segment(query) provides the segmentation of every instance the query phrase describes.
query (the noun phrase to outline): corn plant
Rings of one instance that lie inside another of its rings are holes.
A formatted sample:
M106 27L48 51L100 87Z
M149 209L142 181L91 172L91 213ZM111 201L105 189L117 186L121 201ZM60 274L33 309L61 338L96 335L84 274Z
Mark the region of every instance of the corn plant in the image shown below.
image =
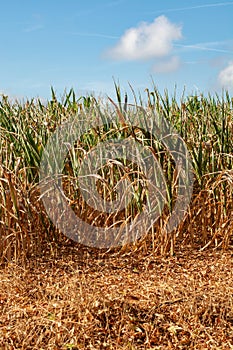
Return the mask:
M231 243L233 198L232 194L233 144L233 100L227 91L221 96L205 95L183 96L178 100L175 93L171 98L166 90L163 95L154 85L152 90L145 89L146 102L131 89L136 107L132 108L128 101L128 95L122 92L119 84L115 82L116 100L109 98L107 102L97 100L92 96L76 96L74 89L64 93L59 101L53 88L50 101L43 102L39 99L26 100L26 102L12 101L6 96L2 96L0 102L0 259L4 261L25 259L44 250L48 244L63 242L67 239L54 226L48 217L42 204L38 185L40 161L46 144L49 138L59 126L73 115L76 119L91 117L94 124L68 149L62 175L63 187L67 202L79 217L93 225L119 228L132 221L141 213L148 202L147 187L143 171L137 163L129 160L124 156L113 159L100 167L95 179L97 191L106 203L117 198L117 185L120 179L126 179L131 185L132 199L123 209L112 213L104 212L101 208L95 210L85 202L79 187L78 177L80 165L98 144L107 141L120 141L127 138L133 140L152 153L162 169L166 184L166 202L159 219L146 237L134 244L144 244L155 251L167 253L168 249L173 250L178 246L197 242L202 248L212 246L227 248ZM161 117L162 128L166 128L166 123L173 126L174 130L184 139L190 154L195 178L193 195L189 212L179 226L174 234L169 237L163 229L174 207L177 197L176 169L174 160L162 141L131 122L134 113L138 114L143 125L147 125L147 113L155 113ZM113 114L117 116L118 122L112 120ZM101 126L95 126L97 120L101 122Z

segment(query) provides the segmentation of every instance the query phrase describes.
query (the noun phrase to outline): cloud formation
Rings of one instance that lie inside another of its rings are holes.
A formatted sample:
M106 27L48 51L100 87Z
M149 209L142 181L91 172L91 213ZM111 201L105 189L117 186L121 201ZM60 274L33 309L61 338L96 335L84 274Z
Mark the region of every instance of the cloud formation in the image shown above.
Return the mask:
M182 38L182 30L181 26L170 22L165 16L159 16L151 23L142 22L138 27L133 27L128 29L123 35L120 39L118 43L112 48L108 50L107 55L111 58L115 60L125 60L129 61L142 60L150 60L150 59L168 56L171 52L173 47L173 41L178 40Z
M219 83L224 87L233 87L233 61L232 61L230 62L229 62L228 66L221 70L218 76Z
M153 65L152 69L154 73L170 73L177 70L181 65L181 63L179 57L175 56L172 56L172 57L161 59L163 60L159 60Z

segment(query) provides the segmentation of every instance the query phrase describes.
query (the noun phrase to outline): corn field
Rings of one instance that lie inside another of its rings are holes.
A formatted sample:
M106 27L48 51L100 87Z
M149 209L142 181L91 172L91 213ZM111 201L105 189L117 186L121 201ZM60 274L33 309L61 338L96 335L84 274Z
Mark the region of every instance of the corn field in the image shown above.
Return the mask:
M115 84L116 92L116 102L109 98L105 112L101 113L100 104L104 103L93 96L77 97L72 89L59 100L52 88L51 99L43 104L38 98L24 102L10 101L8 97L3 95L0 102L0 263L12 261L24 262L33 257L43 254L45 248L52 251L69 239L52 224L42 203L39 185L39 170L41 159L46 143L58 126L72 116L89 114L102 119L102 127L93 128L84 134L78 143L74 144L67 155L63 171L63 188L69 205L79 217L88 223L97 225L119 227L126 222L131 221L142 211L146 201L146 191L143 184L141 171L137 165L124 159L113 162L102 169L96 182L99 193L107 200L115 198L115 185L127 170L129 179L134 183L134 197L125 209L113 214L97 211L87 204L81 194L77 185L77 165L89 151L99 143L107 139L136 138L144 147L149 146L162 168L166 179L167 202L159 218L146 236L121 250L152 249L155 254L173 254L178 249L189 248L208 249L206 248L226 249L232 245L233 223L233 98L225 91L222 96L202 95L184 96L179 100L174 96L170 97L167 91L162 95L155 86L152 90L146 89L144 98L135 94L133 90L134 104L143 108L147 111L155 111L171 124L182 138L187 146L191 158L194 175L194 187L190 206L187 213L173 233L167 234L164 228L171 212L176 195L175 170L174 163L162 144L148 135L127 125L125 117L128 111L127 94L123 97L119 86ZM119 118L119 123L111 123L111 110L116 112Z

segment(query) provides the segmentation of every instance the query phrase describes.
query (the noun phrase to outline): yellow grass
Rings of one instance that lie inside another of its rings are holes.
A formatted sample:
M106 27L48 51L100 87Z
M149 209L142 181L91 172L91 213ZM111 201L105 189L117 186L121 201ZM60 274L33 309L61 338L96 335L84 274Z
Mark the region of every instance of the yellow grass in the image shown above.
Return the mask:
M119 256L100 256L93 252L66 247L54 258L47 256L40 260L31 261L30 266L23 268L11 263L1 272L0 291L0 349L49 349L53 350L72 349L118 349L199 349L231 349L233 345L233 264L232 253L228 252L211 251L203 253L187 251L170 258L155 257L152 253L145 256L143 254Z

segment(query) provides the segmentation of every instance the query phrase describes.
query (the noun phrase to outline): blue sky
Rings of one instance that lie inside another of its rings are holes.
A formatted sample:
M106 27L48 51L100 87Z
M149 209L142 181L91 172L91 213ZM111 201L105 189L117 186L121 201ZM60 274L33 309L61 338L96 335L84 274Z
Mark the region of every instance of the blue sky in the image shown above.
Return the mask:
M59 96L67 89L73 88L78 94L93 92L97 95L114 94L113 78L120 83L122 90L129 91L128 82L138 91L143 92L145 88L152 88L152 79L161 92L165 89L172 93L176 84L178 92L185 88L187 93L204 92L221 93L223 86L233 93L233 27L232 23L233 1L197 0L165 1L145 0L91 0L87 1L69 0L64 1L44 0L37 1L31 0L9 0L1 3L1 17L0 24L1 34L0 77L0 92L18 98L42 97L46 99L50 97L50 89L52 85Z

